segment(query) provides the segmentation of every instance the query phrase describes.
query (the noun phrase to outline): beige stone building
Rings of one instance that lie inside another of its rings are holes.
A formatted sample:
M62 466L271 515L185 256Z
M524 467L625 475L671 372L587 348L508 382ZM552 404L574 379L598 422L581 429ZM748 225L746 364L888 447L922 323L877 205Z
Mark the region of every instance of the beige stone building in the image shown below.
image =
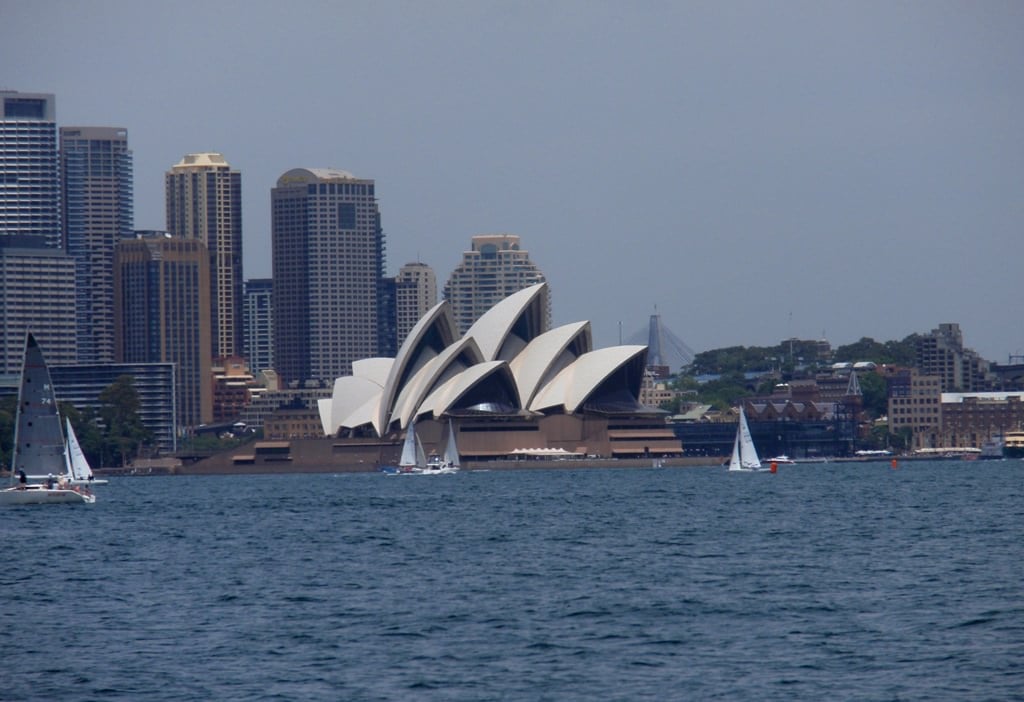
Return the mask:
M459 332L466 333L476 320L497 304L515 292L546 281L545 277L538 267L530 260L529 253L521 247L520 237L512 234L485 234L471 237L471 250L463 252L463 260L452 273L444 289L443 297L448 300ZM542 327L547 330L551 325L551 303L549 290L545 286Z
M437 284L435 272L426 263L414 262L403 265L396 277L396 290L395 297L397 340L404 340L415 325L437 302Z
M172 235L201 240L209 252L211 357L227 357L242 353L242 307L243 301L241 176L239 171L232 169L221 153L196 153L187 155L165 175L167 229Z
M933 375L924 375L915 370L910 370L905 373L891 379L888 406L889 432L895 434L908 429L912 432L912 449L938 446L941 429L941 410L940 406L941 386L941 377Z

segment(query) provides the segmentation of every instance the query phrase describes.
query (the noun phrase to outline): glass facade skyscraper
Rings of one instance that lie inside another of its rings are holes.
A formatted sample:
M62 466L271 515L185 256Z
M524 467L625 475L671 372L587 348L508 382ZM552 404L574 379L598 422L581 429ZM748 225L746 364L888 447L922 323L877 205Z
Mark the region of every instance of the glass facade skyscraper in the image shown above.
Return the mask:
M60 127L60 154L63 212L63 239L67 252L76 261L76 317L79 363L108 363L114 360L113 266L114 250L118 241L131 236L133 227L133 186L132 153L128 148L126 129L112 127Z
M0 235L0 375L20 374L25 345L25 332L32 332L43 350L47 363L74 363L77 359L76 335L70 331L75 328L75 268L73 260L59 249L47 246L44 237L28 235Z
M274 370L273 335L273 280L268 278L245 280L244 293L244 355L249 365L250 372L255 375L265 370Z
M61 243L60 188L55 109L55 97L51 94L0 91L0 235L29 235L42 237L50 248L59 248Z

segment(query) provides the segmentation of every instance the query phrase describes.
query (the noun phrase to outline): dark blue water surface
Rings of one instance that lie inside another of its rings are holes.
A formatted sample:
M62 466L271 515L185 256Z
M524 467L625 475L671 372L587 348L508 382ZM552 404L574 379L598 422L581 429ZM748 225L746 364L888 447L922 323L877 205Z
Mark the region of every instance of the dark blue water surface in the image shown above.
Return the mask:
M886 463L783 466L778 474L732 474L714 468L479 472L447 476L337 475L119 478L100 488L97 505L9 508L0 512L5 542L0 586L6 596L0 610L0 698L7 700L889 700L1009 700L1024 696L1024 461L904 463L895 471Z

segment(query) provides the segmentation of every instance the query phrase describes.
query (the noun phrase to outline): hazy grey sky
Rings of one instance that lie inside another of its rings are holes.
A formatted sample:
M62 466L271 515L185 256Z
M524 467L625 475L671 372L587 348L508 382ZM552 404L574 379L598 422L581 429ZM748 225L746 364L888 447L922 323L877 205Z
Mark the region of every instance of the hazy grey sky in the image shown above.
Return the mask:
M243 174L245 277L270 276L270 190L279 176L293 167L338 167L375 180L387 239L388 274L413 259L430 263L443 283L476 233L517 233L552 286L556 324L589 318L600 347L645 327L652 311L696 352L732 344L771 345L789 336L827 338L836 346L867 336L883 341L930 330L942 322L960 322L967 344L996 362L1024 351L1024 3L1018 2L506 2L71 2L0 0L0 87L56 94L59 124L126 127L134 154L136 228L165 228L163 174L187 152L219 151Z

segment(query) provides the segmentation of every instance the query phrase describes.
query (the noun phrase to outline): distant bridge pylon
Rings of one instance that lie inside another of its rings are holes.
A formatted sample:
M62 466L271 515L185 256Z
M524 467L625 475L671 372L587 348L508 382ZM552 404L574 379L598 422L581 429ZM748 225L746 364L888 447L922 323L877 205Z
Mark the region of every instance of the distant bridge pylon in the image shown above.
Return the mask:
M662 323L660 314L651 314L647 331L641 329L627 339L629 344L646 344L648 348L648 355L647 362L648 366L666 366L672 371L677 371L693 361L695 354L681 339Z

